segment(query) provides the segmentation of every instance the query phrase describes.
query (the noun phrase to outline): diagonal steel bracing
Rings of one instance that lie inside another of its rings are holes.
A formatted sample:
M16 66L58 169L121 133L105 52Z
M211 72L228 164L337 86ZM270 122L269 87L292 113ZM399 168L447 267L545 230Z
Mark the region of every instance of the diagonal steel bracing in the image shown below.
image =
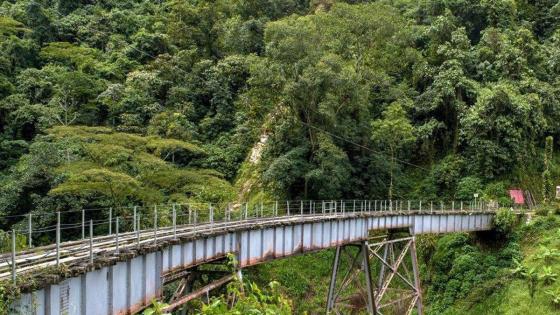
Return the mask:
M397 239L385 239L380 242L369 243L368 241L363 241L358 244L354 244L337 247L333 264L333 268L327 301L327 314L351 314L366 311L370 314L411 314L415 308L419 315L423 314L422 298L418 266L416 257L415 236ZM409 272L410 265L413 273Z

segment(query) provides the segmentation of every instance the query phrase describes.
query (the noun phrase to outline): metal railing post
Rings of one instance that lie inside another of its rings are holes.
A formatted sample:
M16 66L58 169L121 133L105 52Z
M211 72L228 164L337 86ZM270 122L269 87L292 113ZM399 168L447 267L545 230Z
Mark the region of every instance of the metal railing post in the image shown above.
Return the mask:
M133 231L136 232L137 230L137 219L136 221L137 215L137 206L134 206L133 209Z
M90 220L89 227L89 258L90 264L93 264L93 220Z
M120 253L119 244L119 218L117 215L116 220L116 253L118 254Z
M287 216L290 216L290 207L289 200L286 201L287 205Z
M81 228L82 236L82 240L86 239L85 238L85 210L82 210L82 224Z
M455 211L455 201L452 201L452 211Z
M430 212L433 213L433 201L430 201Z
M29 213L28 222L28 245L30 249L32 246L32 215L33 214Z
M140 234L140 215L138 215L137 222L136 224L137 228L135 232L136 232L136 243L138 248L139 248Z
M157 242L157 215L158 217L157 210L157 205L155 205L154 208L154 227L153 231L154 239L154 244L158 243Z
M60 261L60 225L61 227L60 220L60 212L57 212L57 217L56 236L56 265L58 268Z
M249 219L248 218L248 202L246 202L245 205L244 213L245 215L245 220Z
M300 200L300 212L303 217L303 200Z
M109 210L109 235L112 235L112 206Z
M11 265L12 281L15 286L16 282L16 238L15 229L12 229L12 233L11 254Z
M172 206L172 211L173 219L172 217L173 225L173 236L175 240L177 238L176 223L176 207L174 203Z
M422 210L422 202L420 199L419 204L419 212L423 211Z

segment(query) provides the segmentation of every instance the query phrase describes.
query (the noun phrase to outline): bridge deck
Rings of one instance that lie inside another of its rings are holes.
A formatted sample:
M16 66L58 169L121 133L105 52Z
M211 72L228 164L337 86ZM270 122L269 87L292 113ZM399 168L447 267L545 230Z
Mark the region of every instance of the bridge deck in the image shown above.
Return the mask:
M439 211L424 211L413 210L409 211L381 211L351 212L331 214L312 214L259 218L253 218L246 220L184 225L177 226L175 234L172 226L157 229L157 237L154 239L154 229L143 230L138 233L130 232L119 234L119 250L123 253L127 253L131 250L137 251L137 249L166 246L171 243L182 242L193 239L207 237L228 232L257 229L264 227L282 225L292 225L296 223L308 223L363 216L368 217L392 217L415 214L458 215L485 213L492 213L492 211L453 211L449 210ZM16 262L18 274L56 266L56 245L52 244L47 246L36 247L30 250L18 252L16 256ZM73 241L60 243L60 262L69 265L81 264L89 261L90 249L90 239ZM116 234L93 238L93 254L97 257L104 257L108 254L115 254L117 247ZM10 253L0 254L0 280L10 278L11 272ZM417 233L439 233L447 231L438 231L439 227L435 227L426 232L424 228ZM405 223L404 227L411 225Z
M119 234L117 254L117 241L115 235L94 238L91 245L95 258L90 264L90 240L83 240L61 243L59 254L60 260L66 267L65 276L41 278L37 286L26 288L32 294L25 294L17 305L28 313L31 306L38 309L37 314L126 314L138 311L150 303L152 298L160 296L165 278L183 270L221 258L230 253L236 254L241 268L276 259L351 243L366 239L370 231L403 228L410 228L414 234L459 232L487 230L492 227L493 211L366 211L294 215L179 226L159 229L155 235L153 229ZM56 253L51 245L19 253L15 258L19 274L26 273L40 275L39 271L56 265ZM1 276L4 280L10 276L9 265L5 262L0 265Z

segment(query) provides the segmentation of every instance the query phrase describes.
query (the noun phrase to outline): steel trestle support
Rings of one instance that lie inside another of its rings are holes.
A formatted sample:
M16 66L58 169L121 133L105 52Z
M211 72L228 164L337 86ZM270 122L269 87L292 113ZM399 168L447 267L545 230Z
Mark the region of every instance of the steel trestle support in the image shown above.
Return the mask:
M363 241L359 243L339 246L336 249L327 299L327 314L355 314L365 311L369 314L381 315L386 314L411 314L415 308L418 315L423 315L422 295L416 251L415 236L397 239L390 239L386 238L380 242Z

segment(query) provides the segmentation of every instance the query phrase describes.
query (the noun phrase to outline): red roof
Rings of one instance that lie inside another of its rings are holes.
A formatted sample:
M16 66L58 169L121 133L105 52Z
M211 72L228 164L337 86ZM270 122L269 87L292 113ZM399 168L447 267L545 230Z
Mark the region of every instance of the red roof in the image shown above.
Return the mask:
M510 197L512 198L515 204L523 204L525 203L524 198L523 191L518 189L513 189L509 190Z

